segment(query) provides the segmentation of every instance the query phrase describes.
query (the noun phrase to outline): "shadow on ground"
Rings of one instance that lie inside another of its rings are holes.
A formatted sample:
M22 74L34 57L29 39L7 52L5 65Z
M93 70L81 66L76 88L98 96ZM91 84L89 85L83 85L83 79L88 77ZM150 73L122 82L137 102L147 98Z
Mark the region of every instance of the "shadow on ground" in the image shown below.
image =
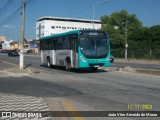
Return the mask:
M103 69L99 69L95 71L92 70L88 68L89 69L81 69L75 68L71 70L73 71L69 72L71 71L66 71L65 67L57 66L51 66L51 68L49 68L44 64L39 65L42 67L43 67L53 70L54 70L54 69L68 72L72 73L97 73L104 72L108 72L108 71Z
M26 95L30 96L43 97L57 97L68 96L81 95L84 94L80 92L75 89L66 87L61 85L57 83L53 83L45 81L40 80L38 79L27 77L1 77L0 80L0 93L15 94Z

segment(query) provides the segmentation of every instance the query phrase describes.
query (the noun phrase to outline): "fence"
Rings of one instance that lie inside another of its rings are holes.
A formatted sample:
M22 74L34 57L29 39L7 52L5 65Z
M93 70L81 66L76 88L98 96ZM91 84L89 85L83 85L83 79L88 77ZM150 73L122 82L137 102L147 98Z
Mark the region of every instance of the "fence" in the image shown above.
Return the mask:
M153 60L151 59L156 60L160 60L160 48L159 50L145 49L139 49L135 50L131 49L128 49L128 57L127 55L128 58L139 59L144 59ZM125 50L121 48L117 49L111 49L111 54L117 58L124 58Z

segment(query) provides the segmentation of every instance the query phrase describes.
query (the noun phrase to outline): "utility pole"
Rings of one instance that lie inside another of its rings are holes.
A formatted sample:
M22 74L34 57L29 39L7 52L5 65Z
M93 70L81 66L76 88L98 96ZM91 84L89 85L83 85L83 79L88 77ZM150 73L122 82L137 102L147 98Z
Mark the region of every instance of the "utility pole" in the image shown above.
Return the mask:
M126 18L125 27L125 59L127 59L128 54L127 56L128 48L128 39L127 41L128 35L128 31L127 26L128 28L128 23L126 22L128 22Z
M22 0L22 7L21 20L21 35L20 48L20 69L24 69L24 27L25 19L24 21L25 17L25 8L26 0Z
M92 22L93 26L93 30L94 28L94 19L95 9L95 5L93 4L92 8L93 6L92 12L93 16L92 14L93 19L92 17L93 21L92 19L93 24Z
M121 23L118 21L116 19L112 16L110 17L114 18L114 20L116 20L116 21L119 25L120 26L114 26L115 29L120 29L118 28L122 27L123 24L125 24L124 33L125 31L125 52L124 55L126 60L128 57L128 22L129 22L126 18L126 21Z

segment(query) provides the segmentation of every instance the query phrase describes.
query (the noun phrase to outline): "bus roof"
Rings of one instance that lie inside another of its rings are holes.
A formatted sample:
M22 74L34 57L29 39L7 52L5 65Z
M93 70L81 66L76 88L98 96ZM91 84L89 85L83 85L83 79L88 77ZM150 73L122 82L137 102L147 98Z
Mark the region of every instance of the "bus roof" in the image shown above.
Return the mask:
M78 33L82 31L92 31L90 32L95 31L106 32L101 30L95 30L91 29L89 30L75 30L62 33L52 35L43 37L38 40L44 40L52 38L57 37L68 35Z
M50 39L50 38L62 36L67 35L73 34L79 32L81 30L73 30L75 31L71 31L63 33L56 34L48 36L43 37L38 40L41 40Z

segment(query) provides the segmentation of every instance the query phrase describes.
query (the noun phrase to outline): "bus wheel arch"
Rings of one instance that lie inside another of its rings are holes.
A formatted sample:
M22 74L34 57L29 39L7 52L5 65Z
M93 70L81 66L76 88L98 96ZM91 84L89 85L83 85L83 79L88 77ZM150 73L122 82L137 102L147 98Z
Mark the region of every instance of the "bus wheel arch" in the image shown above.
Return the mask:
M50 58L51 57L47 56L47 65L50 69L51 67Z
M66 59L66 66L65 64L66 68L67 71L71 71L72 70L71 67L71 60L69 56L67 56Z

